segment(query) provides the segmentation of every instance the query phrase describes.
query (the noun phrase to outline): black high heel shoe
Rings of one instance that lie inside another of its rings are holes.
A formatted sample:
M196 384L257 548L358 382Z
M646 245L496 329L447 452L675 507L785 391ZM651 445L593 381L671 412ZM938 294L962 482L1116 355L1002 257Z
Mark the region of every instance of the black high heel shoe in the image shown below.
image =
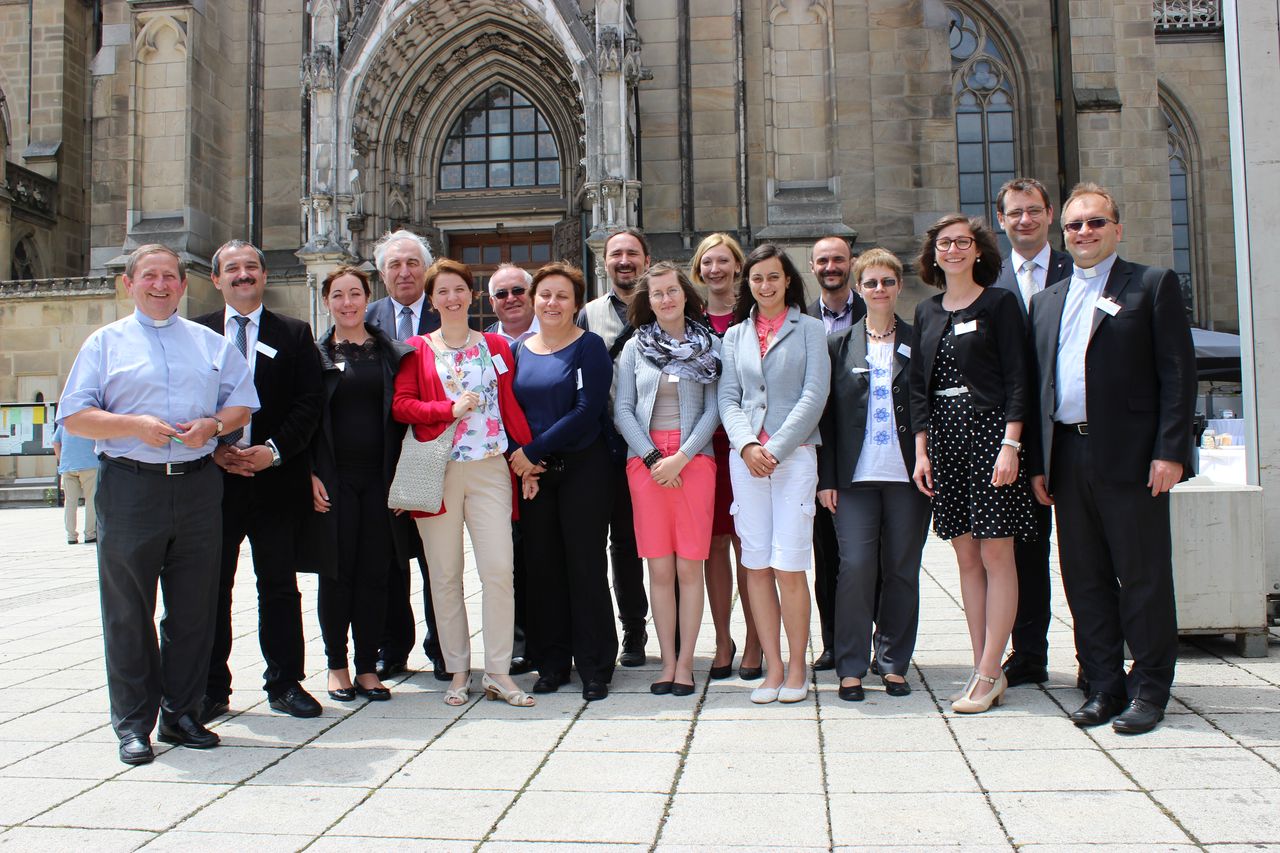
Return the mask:
M717 680L730 678L733 673L733 662L737 653L736 641L731 640L731 650L730 659L728 663L722 666L712 666L709 671L708 676L710 679Z
M354 684L354 689L356 694L367 698L371 701L387 701L391 699L391 691L385 687L366 688L357 681Z

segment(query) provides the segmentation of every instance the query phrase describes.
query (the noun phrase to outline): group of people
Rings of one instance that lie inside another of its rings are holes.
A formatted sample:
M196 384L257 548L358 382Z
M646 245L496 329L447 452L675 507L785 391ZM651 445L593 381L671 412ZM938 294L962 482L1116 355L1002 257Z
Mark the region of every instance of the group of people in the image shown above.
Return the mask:
M586 701L606 699L616 664L643 665L650 607L661 657L654 695L695 693L694 651L706 604L716 630L709 679L730 678L739 648L729 629L735 580L747 624L738 671L755 703L798 702L807 697L811 565L824 639L814 669L836 669L841 700L862 701L869 670L890 696L906 696L919 616L919 561L929 526L955 548L974 671L950 707L973 714L1002 703L1008 686L1047 680L1050 506L1056 504L1061 571L1075 623L1083 703L1072 722L1148 732L1164 714L1176 656L1167 491L1189 472L1195 375L1187 322L1174 274L1118 259L1119 208L1105 188L1083 183L1067 199L1060 219L1069 257L1048 247L1054 209L1040 182L1020 177L1000 189L998 217L1014 251L1003 260L994 233L979 220L954 213L929 228L914 263L921 279L942 292L918 304L911 324L897 314L905 265L884 248L853 254L842 236L823 237L811 252L821 298L806 306L802 275L786 250L766 242L747 254L729 234L711 234L697 247L690 269L651 260L645 234L628 227L609 236L603 252L609 292L588 303L582 271L559 261L530 272L504 264L487 281L497 322L481 333L469 325L476 276L464 263L432 257L426 243L408 230L384 235L374 260L389 295L374 302L368 274L348 265L331 271L320 288L333 325L316 342L308 325L265 309L266 259L257 247L234 239L213 255L213 279L226 308L189 322L176 314L187 281L180 256L161 245L140 246L128 259L124 279L137 311L89 336L72 369L57 415L63 430L97 441L99 566L112 719L125 763L146 763L157 714L160 740L200 749L219 743L205 725L230 709L231 594L241 542L252 542L266 695L274 711L316 717L323 708L305 689L299 571L316 572L330 699L387 701L415 639L408 566L416 557L424 574L425 648L449 705L466 704L472 685L470 635L463 589L465 529L481 586L484 695L523 708L578 676ZM441 508L433 514L387 507L403 443L445 438L448 449ZM152 623L157 583L166 603L158 643ZM529 693L512 676L537 669Z

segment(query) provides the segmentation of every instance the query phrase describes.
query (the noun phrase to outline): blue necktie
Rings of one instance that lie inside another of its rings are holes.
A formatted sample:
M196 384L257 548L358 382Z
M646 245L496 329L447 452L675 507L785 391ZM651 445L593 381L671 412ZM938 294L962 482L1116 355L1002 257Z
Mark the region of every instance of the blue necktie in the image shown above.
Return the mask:
M247 326L250 321L248 317L237 315L232 318L238 323L235 338L235 344L241 355L247 359ZM220 439L221 443L232 445L238 442L243 435L243 428L239 428L228 433Z
M413 317L412 309L407 306L403 306L400 312L396 335L398 341L404 341L415 334L412 321Z

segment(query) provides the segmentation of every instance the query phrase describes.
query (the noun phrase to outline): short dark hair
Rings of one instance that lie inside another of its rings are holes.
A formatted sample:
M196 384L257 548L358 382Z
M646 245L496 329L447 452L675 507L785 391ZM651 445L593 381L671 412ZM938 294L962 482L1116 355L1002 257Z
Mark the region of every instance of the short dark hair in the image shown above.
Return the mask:
M734 315L734 323L740 322L748 318L751 310L757 304L749 283L751 270L755 265L772 258L779 258L784 276L788 279L785 295L785 305L790 306L794 305L804 309L804 285L801 273L783 249L774 243L763 243L758 246L747 256L742 273Z
M534 274L530 294L531 298L535 296L541 282L550 277L558 275L568 278L572 285L576 309L580 310L585 303L585 279L580 268L570 263L563 261L554 261L543 266Z
M610 232L605 242L604 247L606 254L609 242L616 236L621 235L628 235L636 239L640 244L646 258L651 255L649 244L645 235L640 229L630 226L626 226L617 229Z
M215 251L211 259L212 276L216 277L221 274L221 254L225 251L247 248L253 249L264 272L267 268L263 251L248 241L236 238L226 242Z
M152 243L139 246L128 255L123 274L132 278L137 265L144 257L155 254L162 254L170 256L176 261L178 276L181 280L186 280L186 264L178 253L172 249L161 244Z
M627 317L628 322L634 329L655 321L655 313L652 307L649 292L650 280L673 272L677 277L685 296L684 316L693 321L702 322L705 304L686 272L671 261L661 261L652 265L638 280L633 299L629 307Z
M323 280L321 292L322 298L327 299L330 293L333 283L339 278L350 275L357 278L361 283L366 296L372 295L369 276L364 270L348 265L342 265L331 271Z
M995 283L999 276L1002 265L998 241L982 219L961 213L953 213L940 218L926 233L917 262L917 267L920 277L926 284L945 290L946 280L936 262L935 242L939 233L952 225L965 224L973 236L978 255L973 268L974 282L983 287L987 287Z
M450 258L439 258L427 269L424 280L424 291L429 302L432 295L434 284L439 275L445 273L451 273L457 275L464 280L470 290L474 290L474 277L468 265Z
M1047 188L1038 179L1027 177L1018 177L1005 182L1000 188L996 198L996 209L999 213L1004 214L1004 201L1007 194L1011 192L1038 192L1047 210L1053 208Z

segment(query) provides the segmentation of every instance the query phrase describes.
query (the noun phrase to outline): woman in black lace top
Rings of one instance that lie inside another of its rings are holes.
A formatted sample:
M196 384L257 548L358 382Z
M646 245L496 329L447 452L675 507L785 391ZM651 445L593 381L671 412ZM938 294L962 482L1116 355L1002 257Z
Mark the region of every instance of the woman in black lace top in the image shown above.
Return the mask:
M391 698L375 672L386 609L388 572L403 537L396 536L401 521L387 507L387 495L399 455L404 428L391 417L390 406L399 362L414 349L392 340L364 320L370 289L367 275L361 270L341 266L324 279L321 293L335 323L318 343L324 370L325 404L312 447L314 509L324 534L309 537L320 573L318 612L327 657L329 696L338 701L351 701L358 693L375 701ZM348 632L354 641L355 682L348 669Z

